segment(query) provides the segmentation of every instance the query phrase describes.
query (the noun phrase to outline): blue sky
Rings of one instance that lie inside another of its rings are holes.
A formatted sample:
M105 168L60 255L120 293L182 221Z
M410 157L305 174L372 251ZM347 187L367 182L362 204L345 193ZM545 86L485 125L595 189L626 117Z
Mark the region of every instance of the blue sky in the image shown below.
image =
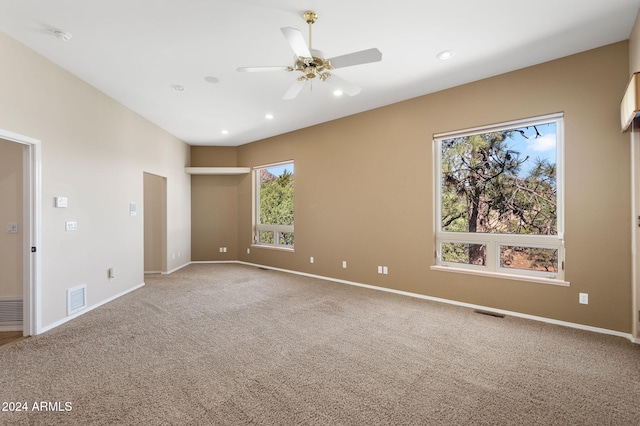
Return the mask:
M520 128L517 130L522 130L528 138L523 137L519 132L514 132L512 136L508 141L510 148L520 153L520 159L529 156L529 160L522 165L521 176L527 174L536 158L547 159L551 164L555 164L557 160L556 155L556 123L546 123L548 124L537 125L536 127L541 136L536 138L536 134L535 130L532 126L528 128Z
M294 165L292 164L288 164L283 166L268 167L267 170L272 174L278 177L281 176L284 171L285 170L289 171L292 174L294 174Z

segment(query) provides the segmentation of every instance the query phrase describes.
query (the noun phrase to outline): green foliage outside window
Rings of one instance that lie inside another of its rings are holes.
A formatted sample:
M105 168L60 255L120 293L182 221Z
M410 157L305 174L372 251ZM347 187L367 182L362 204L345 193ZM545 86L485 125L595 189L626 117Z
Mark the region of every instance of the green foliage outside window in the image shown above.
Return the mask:
M294 174L285 168L278 177L271 172L275 169L262 169L260 172L260 212L259 223L270 225L294 225ZM259 237L261 242L274 244L276 237L272 231L261 231ZM279 239L280 244L292 246L294 238L293 232L282 232Z

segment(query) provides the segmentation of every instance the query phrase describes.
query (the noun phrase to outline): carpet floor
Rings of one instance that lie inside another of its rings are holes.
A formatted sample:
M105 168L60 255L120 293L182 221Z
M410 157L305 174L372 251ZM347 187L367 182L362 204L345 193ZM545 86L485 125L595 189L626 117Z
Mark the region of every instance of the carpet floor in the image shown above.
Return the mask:
M512 317L498 318L479 314L465 308L237 264L194 264L170 275L145 276L146 286L43 334L19 342L0 351L0 424L63 425L423 425L640 425L640 347L624 339Z

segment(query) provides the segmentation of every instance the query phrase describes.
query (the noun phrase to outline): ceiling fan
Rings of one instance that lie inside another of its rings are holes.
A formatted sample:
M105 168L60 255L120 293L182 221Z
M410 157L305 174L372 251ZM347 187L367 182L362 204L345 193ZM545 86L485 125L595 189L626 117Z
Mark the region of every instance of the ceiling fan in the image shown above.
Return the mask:
M302 73L284 95L283 99L287 100L295 98L307 84L317 78L322 81L328 81L337 89L351 96L357 95L362 89L329 72L334 69L380 61L383 55L377 48L373 48L326 59L320 51L312 48L312 26L318 19L317 13L313 11L307 11L302 15L309 27L309 45L307 46L301 31L295 28L287 27L280 28L296 56L295 57L293 66L276 66L242 67L236 69L241 72L285 71L297 71Z

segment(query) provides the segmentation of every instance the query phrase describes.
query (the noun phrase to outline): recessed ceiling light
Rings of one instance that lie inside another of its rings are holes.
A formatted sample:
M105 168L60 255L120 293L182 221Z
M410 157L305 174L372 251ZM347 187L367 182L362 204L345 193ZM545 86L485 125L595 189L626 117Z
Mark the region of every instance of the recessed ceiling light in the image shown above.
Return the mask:
M184 86L176 84L171 86L173 90L180 92L184 91L185 90Z
M220 80L217 78L213 76L208 76L204 78L205 80L206 81L213 84L218 83L219 83Z
M437 58L441 60L446 60L451 58L455 55L455 51L451 50L445 50L437 54Z
M265 118L269 120L272 120L274 117L274 115L269 113L265 115Z
M50 29L49 31L57 38L63 41L67 41L71 39L72 35L63 31L56 29Z
M343 91L339 89L335 90L334 89L333 94L334 96L339 97L343 95Z
M221 131L221 134L226 135L230 134L229 133L229 131L225 129Z

